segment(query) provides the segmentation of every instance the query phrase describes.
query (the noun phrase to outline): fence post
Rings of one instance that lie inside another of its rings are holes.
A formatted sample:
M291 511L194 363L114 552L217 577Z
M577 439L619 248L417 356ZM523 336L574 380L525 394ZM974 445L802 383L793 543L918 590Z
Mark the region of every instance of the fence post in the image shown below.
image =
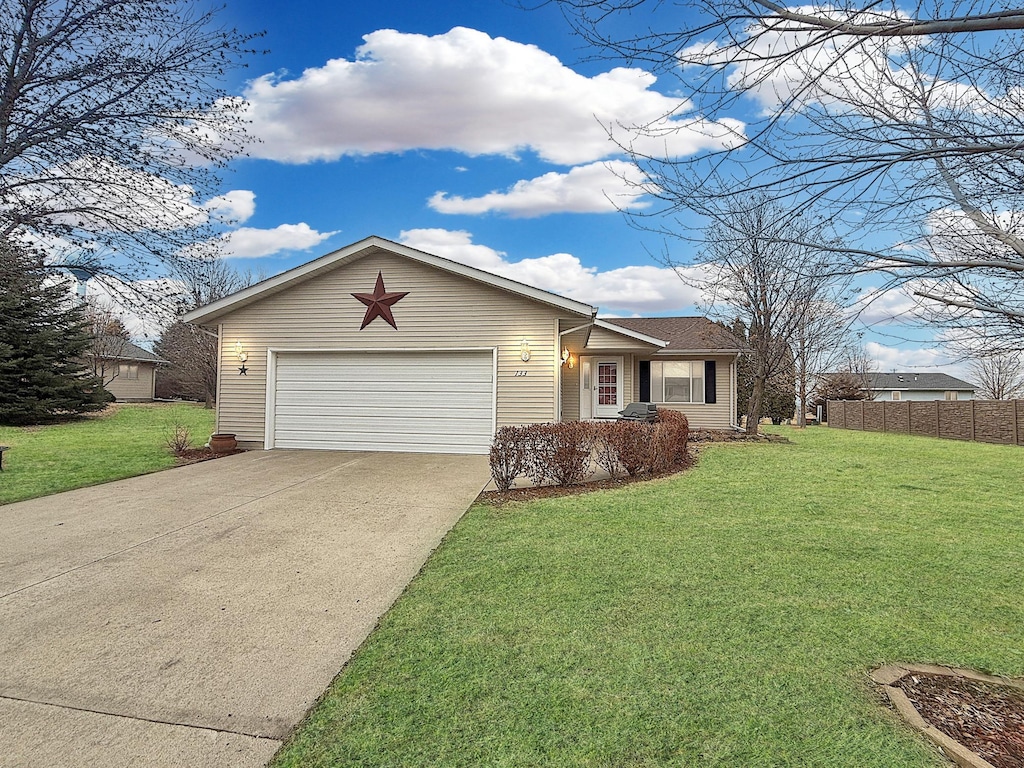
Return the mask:
M864 431L865 428L864 423L864 415L865 401L861 399L860 404L861 427L861 431Z
M1013 399L1012 403L1013 409L1013 429L1014 445L1020 445L1018 429L1018 409L1017 407L1018 401Z
M886 421L886 417L887 403L883 401L882 404L882 432L885 433L887 432Z
M971 403L970 426L970 440L975 441L976 426L975 425L975 401L972 397Z
M936 437L941 437L940 428L940 401L936 399L935 402L935 433Z

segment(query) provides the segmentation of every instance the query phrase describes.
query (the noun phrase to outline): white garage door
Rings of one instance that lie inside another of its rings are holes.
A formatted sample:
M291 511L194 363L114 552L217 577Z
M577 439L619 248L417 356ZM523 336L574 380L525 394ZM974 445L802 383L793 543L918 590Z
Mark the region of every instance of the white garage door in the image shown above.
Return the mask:
M274 413L274 447L282 448L486 454L490 447L494 418L493 354L489 351L284 353L277 354Z

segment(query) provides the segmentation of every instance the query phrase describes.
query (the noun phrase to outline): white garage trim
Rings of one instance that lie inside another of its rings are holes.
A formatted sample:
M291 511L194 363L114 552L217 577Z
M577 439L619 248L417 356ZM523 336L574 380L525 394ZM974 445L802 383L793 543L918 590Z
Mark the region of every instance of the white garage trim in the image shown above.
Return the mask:
M413 354L418 355L477 352L491 354L490 377L490 438L494 434L497 424L497 357L498 347L367 348L303 348L269 348L267 360L265 426L264 447L269 450L276 447L277 437L277 412L278 368L281 361L280 356L295 354L342 355L376 354L391 355Z

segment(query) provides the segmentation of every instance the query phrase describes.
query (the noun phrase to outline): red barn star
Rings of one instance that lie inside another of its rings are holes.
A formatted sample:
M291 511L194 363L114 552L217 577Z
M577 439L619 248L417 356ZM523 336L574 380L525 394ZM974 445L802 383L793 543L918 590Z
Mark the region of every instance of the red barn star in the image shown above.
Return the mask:
M397 326L390 307L409 294L408 292L396 293L390 293L386 292L381 271L379 272L373 294L359 293L350 294L368 307L359 330L364 328L379 316L397 330Z

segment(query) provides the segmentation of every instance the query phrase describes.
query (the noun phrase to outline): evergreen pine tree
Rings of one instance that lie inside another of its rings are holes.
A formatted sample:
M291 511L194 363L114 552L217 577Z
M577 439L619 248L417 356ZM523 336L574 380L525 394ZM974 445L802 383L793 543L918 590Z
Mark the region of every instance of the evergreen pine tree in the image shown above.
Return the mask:
M10 243L0 242L0 425L24 425L55 421L102 409L110 399L98 379L88 374L82 358L90 342L84 310L72 301L65 286L49 280L46 272L31 255Z

